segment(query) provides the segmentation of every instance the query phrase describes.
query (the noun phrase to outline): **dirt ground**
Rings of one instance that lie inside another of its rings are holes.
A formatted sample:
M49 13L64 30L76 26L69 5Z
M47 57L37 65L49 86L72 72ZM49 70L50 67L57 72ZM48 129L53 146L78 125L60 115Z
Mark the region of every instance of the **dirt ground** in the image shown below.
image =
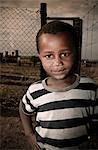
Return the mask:
M0 86L0 95L1 93L0 99L1 103L0 106L1 110L0 121L0 150L33 150L35 149L31 147L27 141L26 137L25 137L23 129L21 123L18 111L19 102L26 90L28 86L17 85L17 86L11 84L10 86L7 82L7 84L1 83ZM89 74L98 84L98 66L95 68L82 68L82 71L81 71L83 75L85 74ZM3 70L4 72L4 67Z
M20 119L19 117L0 117L1 127L0 126L1 130L1 142L2 140L1 146L1 150L12 150L10 149L15 150L31 150L31 148L25 137L24 132L23 132L21 124Z
M24 134L23 128L22 127L20 118L18 110L20 100L21 100L29 85L39 79L39 66L36 66L36 70L34 66L30 65L21 66L17 66L17 64L1 64L0 71L0 112L0 150L29 150L33 149L28 142Z
M10 85L8 90L8 96L4 97L2 98L4 99L0 99L1 100L1 104L0 109L1 107L0 124L0 150L31 150L32 148L29 144L24 134L24 133L21 122L18 110L19 102L22 97L23 93L26 91L26 87L25 90L22 89L20 90L21 87L17 87L16 85L17 92L18 91L16 94L12 91L10 91L11 87L13 88L14 87ZM3 88L8 87L8 85L2 85ZM18 93L19 93L21 92L21 94L17 99L16 95L18 96ZM13 96L12 96L13 94L15 95ZM21 90L22 91L23 91L22 93ZM7 98L8 97L8 100Z

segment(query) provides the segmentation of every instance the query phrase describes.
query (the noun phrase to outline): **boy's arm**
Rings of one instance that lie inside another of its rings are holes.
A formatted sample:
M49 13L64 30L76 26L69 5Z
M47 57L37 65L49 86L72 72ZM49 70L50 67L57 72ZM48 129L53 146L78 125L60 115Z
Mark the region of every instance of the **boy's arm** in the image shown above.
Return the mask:
M98 130L97 129L98 128L98 88L97 88L97 90L96 90L96 98L95 98L95 103L94 103L94 118L93 118L93 124L94 124L95 132L98 139ZM97 86L98 87L98 86Z
M19 108L19 112L22 123L26 137L27 137L27 139L31 145L35 146L35 150L39 150L39 148L37 144L36 139L34 132L34 129L32 125L32 120L31 116L27 115L24 113L23 112L22 107L22 103L20 100Z

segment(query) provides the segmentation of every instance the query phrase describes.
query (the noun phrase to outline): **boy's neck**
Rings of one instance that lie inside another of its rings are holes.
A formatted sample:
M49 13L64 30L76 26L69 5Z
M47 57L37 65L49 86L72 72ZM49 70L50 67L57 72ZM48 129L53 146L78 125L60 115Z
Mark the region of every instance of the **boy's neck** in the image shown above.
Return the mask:
M57 80L51 77L48 78L47 82L47 86L53 88L63 88L69 86L75 82L76 78L76 76L74 75L71 76L66 78L62 80Z

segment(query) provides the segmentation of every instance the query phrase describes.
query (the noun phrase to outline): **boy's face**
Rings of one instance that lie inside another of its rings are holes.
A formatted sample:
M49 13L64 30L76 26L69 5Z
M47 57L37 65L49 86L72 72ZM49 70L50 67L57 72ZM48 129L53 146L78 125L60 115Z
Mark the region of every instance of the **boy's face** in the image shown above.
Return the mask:
M68 33L64 33L52 34L44 33L46 34L42 34L39 38L39 57L42 63L42 65L44 69L48 75L55 79L62 80L72 76L72 72L74 64L74 49L70 36L69 37Z

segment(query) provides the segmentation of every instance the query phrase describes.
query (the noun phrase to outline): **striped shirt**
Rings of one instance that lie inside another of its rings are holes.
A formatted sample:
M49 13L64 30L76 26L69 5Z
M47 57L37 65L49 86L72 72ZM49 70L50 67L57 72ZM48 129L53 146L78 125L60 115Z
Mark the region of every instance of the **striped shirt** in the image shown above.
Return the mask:
M79 78L78 74L75 82L70 86L66 88L61 90L51 89L47 86L46 81L47 79L44 80L33 84L28 88L27 92L24 96L22 100L22 104L23 112L28 115L32 115L35 111L37 113L36 118L37 125L35 129L36 131L36 135L37 141L41 148L45 148L47 150L53 150L78 149L78 146L87 141L88 140L88 136L90 132L91 124L93 119L98 121L98 111L97 86L93 80L89 78L83 77Z

